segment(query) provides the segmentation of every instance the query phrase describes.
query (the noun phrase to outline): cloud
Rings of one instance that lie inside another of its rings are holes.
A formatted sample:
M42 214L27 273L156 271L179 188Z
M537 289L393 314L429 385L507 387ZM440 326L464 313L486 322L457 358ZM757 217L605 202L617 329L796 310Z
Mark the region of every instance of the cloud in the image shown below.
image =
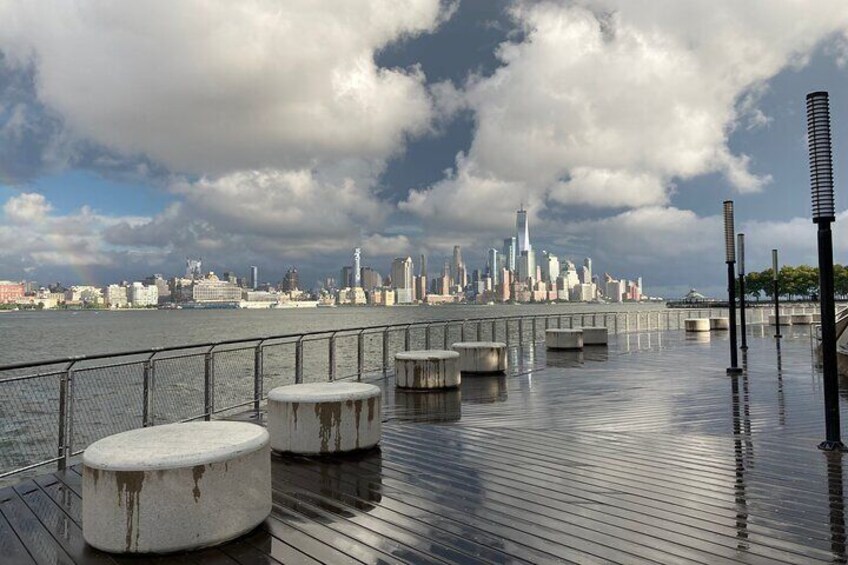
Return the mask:
M47 215L53 207L48 203L43 195L35 193L23 193L18 196L12 197L5 203L3 210L7 220L14 224L30 224L43 222Z
M27 272L46 267L103 266L116 265L119 261L125 264L138 254L132 249L122 249L109 245L102 237L103 231L116 224L135 225L145 222L147 218L130 216L118 217L103 215L86 206L73 213L63 215L54 213L53 207L41 193L22 193L8 199L3 206L4 222L0 223L0 262ZM151 260L151 252L144 253L144 261Z
M360 0L338 3L317 3L306 0L233 2L210 0L197 0L179 3L162 1L56 5L49 2L0 2L0 47L10 65L37 69L36 91L39 101L62 118L66 127L77 136L129 156L144 155L174 171L217 175L243 169L273 167L296 170L344 158L382 160L402 149L406 137L428 132L434 109L420 69L381 69L374 63L374 52L390 43L434 30L453 9L437 0Z
M465 88L466 105L475 113L476 128L471 146L446 178L426 189L413 190L401 208L423 218L458 217L457 204L478 203L469 229L481 229L504 216L502 201L517 205L516 200L600 208L633 208L666 205L676 183L709 173L720 173L740 194L761 191L772 181L768 172L758 172L749 155L732 153L727 140L739 123L761 128L770 120L755 104L769 79L788 66L802 66L819 43L848 26L848 4L833 0L817 6L816 12L798 2L693 2L641 0L588 0L576 2L517 1L510 12L522 34L498 47L497 54L502 64L492 75L471 77Z

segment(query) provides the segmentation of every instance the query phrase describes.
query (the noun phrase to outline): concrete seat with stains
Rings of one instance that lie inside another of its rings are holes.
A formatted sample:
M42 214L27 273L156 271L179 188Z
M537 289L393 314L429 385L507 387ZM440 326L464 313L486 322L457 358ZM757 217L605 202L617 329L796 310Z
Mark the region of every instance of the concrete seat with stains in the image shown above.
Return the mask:
M381 388L366 383L331 382L289 385L272 389L268 395L268 425L273 450L281 453L308 454L328 454L367 449L376 445L381 440Z
M460 354L455 351L441 350L402 351L395 355L395 364L396 386L400 388L419 390L430 390L460 387L461 379L459 364Z
M507 357L506 344L499 342L484 342L460 342L452 344L452 349L460 354L459 365L461 373L481 374L504 373L507 369Z
M166 553L207 547L228 541L252 530L271 513L271 475L269 433L260 426L245 422L212 421L163 425L124 432L99 440L87 448L83 455L83 537L87 543L101 550L114 553Z
M729 319L728 317L709 317L710 327L711 331L722 331L729 330L730 326Z
M573 329L547 329L545 335L545 340L546 348L554 350L578 350L583 349L584 343L584 334L583 329L575 328Z
M584 326L579 328L583 333L583 344L586 346L604 346L608 345L608 328L601 326Z
M707 318L691 318L684 320L684 327L686 332L709 332L711 328L710 320Z

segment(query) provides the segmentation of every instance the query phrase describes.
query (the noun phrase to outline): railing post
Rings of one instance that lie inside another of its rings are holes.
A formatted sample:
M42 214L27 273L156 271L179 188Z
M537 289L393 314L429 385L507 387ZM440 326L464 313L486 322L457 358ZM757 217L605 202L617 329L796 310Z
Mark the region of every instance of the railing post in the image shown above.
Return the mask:
M557 318L557 329L562 328L563 315L559 315Z
M535 345L537 338L537 318L535 315L532 319L532 336L531 343Z
M302 336L298 338L295 347L295 383L299 384L303 383L303 343L304 337Z
M449 336L449 331L450 325L449 323L445 323L443 327L443 349L447 350L448 348Z
M264 370L263 365L263 340L258 343L254 350L254 413L257 420L259 419L260 413L260 404L263 394L264 396L263 383L263 374Z
M426 350L430 350L431 344L431 333L430 328L431 330L431 325L426 323L425 328L425 348Z
M481 333L481 321L477 321L476 328L476 339L477 341L481 341L482 334Z
M335 358L336 350L336 334L334 331L331 335L328 341L328 353L329 375L329 381L335 381L336 366L335 368L336 362Z
M214 353L211 349L205 353L204 364L204 420L209 421L214 411Z
M72 360L60 377L59 403L58 444L57 457L59 457L58 466L58 470L62 471L66 469L69 461L72 442L71 438L72 434L73 388L73 367L76 362Z
M361 381L362 376L364 367L364 330L360 330L357 337L357 380Z
M142 410L142 427L148 427L153 424L150 412L151 402L151 397L155 368L155 363L152 358L157 353L153 352L143 363L143 387Z
M505 342L508 347L510 344L510 318L507 317L504 322L505 332L504 330L505 336Z
M549 325L550 319L548 316L545 316L544 321L545 319L545 330L546 332L549 328Z
M388 367L389 361L389 328L387 327L383 329L382 350L382 355L383 359L382 361L384 378L387 374Z
M411 326L407 325L405 329L404 344L404 348L405 352L410 350L411 338Z
M491 337L492 341L496 341L496 320L493 319L491 323Z
M523 345L524 324L524 320L522 316L519 319L519 345Z

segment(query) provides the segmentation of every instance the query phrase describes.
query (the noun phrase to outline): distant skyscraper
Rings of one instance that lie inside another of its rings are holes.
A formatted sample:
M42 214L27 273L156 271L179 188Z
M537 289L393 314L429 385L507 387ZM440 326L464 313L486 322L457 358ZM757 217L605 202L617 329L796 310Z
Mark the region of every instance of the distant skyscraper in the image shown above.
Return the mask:
M361 249L357 247L358 248L354 248L353 255L353 280L351 285L354 289L362 286L361 277Z
M493 287L498 284L499 267L498 258L498 252L496 248L491 248L488 252L487 270L491 279Z
M546 282L556 282L560 272L560 268L559 259L552 253L543 250L544 261L542 267L542 279Z
M259 284L259 271L258 266L250 266L250 287L252 290L256 290Z
M186 267L185 278L194 279L198 279L202 278L202 259L194 259L186 258Z
M592 282L592 259L588 257L584 259L584 266L586 270L586 276L587 280L583 282L590 283Z
M378 272L370 267L363 267L361 270L361 282L362 288L366 291L370 291L383 285L382 277Z
M467 278L466 269L462 259L461 246L455 245L453 252L453 262L451 268L451 274L454 284L463 287L467 285Z
M352 266L343 266L340 272L340 278L339 282L340 288L351 288L354 279L353 274L353 270Z
M396 289L413 289L413 270L414 266L411 257L407 257L405 258L397 258L393 261L391 271L392 286Z
M515 237L505 238L504 241L502 254L503 256L504 268L505 268L511 271L515 271L517 267L516 239Z
M532 248L530 243L529 228L526 209L525 211L522 206L517 212L516 226L517 240L517 253L529 252Z
M294 267L290 267L286 273L283 281L282 290L285 292L291 292L299 290L299 279L297 269Z

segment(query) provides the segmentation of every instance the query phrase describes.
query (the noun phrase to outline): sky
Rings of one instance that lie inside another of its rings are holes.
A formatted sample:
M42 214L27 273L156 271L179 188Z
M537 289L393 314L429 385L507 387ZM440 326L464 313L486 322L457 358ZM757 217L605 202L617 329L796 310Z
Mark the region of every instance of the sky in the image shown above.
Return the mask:
M337 274L358 245L364 263L386 274L393 257L426 253L431 271L460 244L469 269L482 268L487 250L515 233L515 211L522 203L529 213L532 246L578 262L591 255L595 272L644 279L645 291L654 296L680 297L691 287L719 296L724 288L722 201L735 201L737 231L746 233L748 271L768 268L772 247L790 264L816 264L815 225L811 223L804 99L807 92L827 89L831 98L836 186L835 261L848 263L848 201L842 189L848 144L848 4L842 0L713 0L576 0L572 1L488 0L187 0L183 2L0 0L0 278L93 285L183 272L186 257L202 257L206 269L247 274L250 265L259 265L261 280L275 282L293 265L306 283Z

